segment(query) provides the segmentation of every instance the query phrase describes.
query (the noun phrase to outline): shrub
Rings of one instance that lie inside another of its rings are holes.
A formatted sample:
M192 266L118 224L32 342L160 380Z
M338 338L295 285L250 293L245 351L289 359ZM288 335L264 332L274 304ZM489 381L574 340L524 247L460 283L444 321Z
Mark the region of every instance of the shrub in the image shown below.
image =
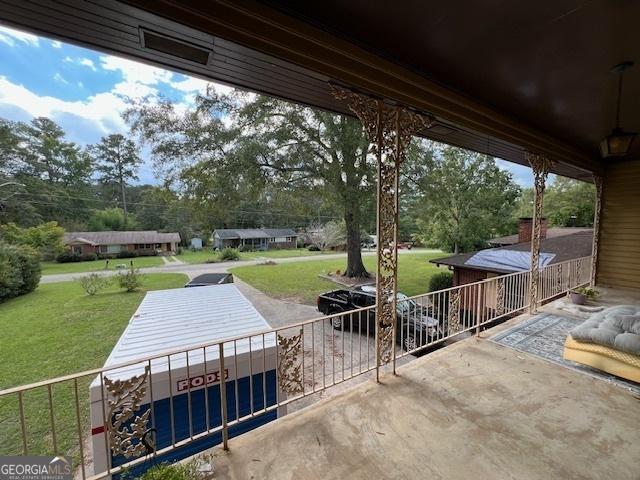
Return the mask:
M138 269L131 268L125 273L118 273L117 280L119 287L126 290L126 292L133 292L138 290L142 287L144 276L140 273Z
M223 261L236 261L240 259L240 256L238 250L230 247L226 247L221 251L220 255L220 259Z
M97 254L95 253L88 253L80 256L80 261L96 261L98 258Z
M10 245L0 242L0 303L4 300L28 293L34 290L38 285L41 275L41 271L39 261L40 256L37 250L27 246L18 246Z
M306 249L309 251L321 251L319 247L315 245L311 245Z
M119 258L134 258L138 256L138 253L133 251L126 251L126 250L118 253L116 257Z
M238 250L241 252L252 252L254 251L254 247L251 245L241 245Z
M81 286L88 295L94 295L108 286L109 282L108 278L101 276L96 273L92 273L82 277L79 280Z
M186 463L173 463L175 464L164 463L154 466L148 470L142 475L136 478L139 480L195 480L202 478L198 473L197 464L194 460Z
M453 286L453 275L451 272L444 271L434 274L429 280L429 292L441 290L449 288Z
M56 261L59 263L63 263L80 262L82 257L78 254L70 252L72 251L67 251L60 254L56 257Z

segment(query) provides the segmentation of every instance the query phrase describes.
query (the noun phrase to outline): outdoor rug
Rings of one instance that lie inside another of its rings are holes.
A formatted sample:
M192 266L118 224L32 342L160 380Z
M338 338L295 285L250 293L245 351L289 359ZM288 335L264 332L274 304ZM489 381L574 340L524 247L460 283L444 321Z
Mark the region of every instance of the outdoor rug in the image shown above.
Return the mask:
M613 375L564 359L563 354L564 343L569 331L584 321L547 313L543 313L525 321L490 338L493 342L524 352L537 356L562 366L579 371L629 390L640 396L640 384L622 379Z

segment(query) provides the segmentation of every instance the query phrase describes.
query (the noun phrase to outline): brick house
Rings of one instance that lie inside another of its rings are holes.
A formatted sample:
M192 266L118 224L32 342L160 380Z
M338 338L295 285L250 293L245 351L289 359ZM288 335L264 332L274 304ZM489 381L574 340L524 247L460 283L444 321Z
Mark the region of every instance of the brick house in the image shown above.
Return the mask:
M135 253L139 255L174 254L181 240L179 233L162 233L155 231L106 231L104 232L67 232L64 236L64 243L73 253L84 255L93 253L105 256L115 256L124 251Z
M281 249L285 249L296 248L298 235L294 230L290 229L215 229L212 235L212 243L214 248L221 249L227 247L238 248L244 246L249 246L256 250Z
M532 230L532 218L520 218L518 234L511 236L493 239L489 243L493 245L498 244L503 246L430 260L434 264L448 266L453 273L453 285L457 286L475 282L496 276L530 269L530 257ZM593 228L547 228L547 222L544 218L541 227L541 260L546 265L553 264L590 255L592 250Z

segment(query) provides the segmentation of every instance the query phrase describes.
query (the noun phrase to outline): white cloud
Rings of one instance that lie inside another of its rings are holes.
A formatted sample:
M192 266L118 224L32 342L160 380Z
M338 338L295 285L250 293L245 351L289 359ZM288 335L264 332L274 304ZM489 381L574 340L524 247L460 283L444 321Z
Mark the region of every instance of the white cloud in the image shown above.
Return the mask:
M53 77L54 80L59 82L61 83L68 84L68 81L64 79L60 73L56 73Z
M113 71L117 71L121 73L125 82L140 83L146 85L155 85L161 82L170 83L173 73L169 71L130 60L108 55L100 57L100 65L104 70Z
M97 130L105 134L126 131L126 126L120 114L126 109L127 105L124 99L120 96L111 92L104 92L93 95L82 101L67 101L49 96L41 96L20 85L12 83L5 76L0 76L0 103L17 106L34 117L41 116L54 117L66 114L75 115L95 124Z
M86 66L90 68L94 71L96 71L97 70L93 61L87 58L82 58L77 62L81 65Z
M55 40L51 42L51 46L54 48L58 49L62 48L62 43L59 41Z
M84 87L83 82L79 81L78 80L77 85L78 87L82 88Z
M28 45L35 46L39 46L39 40L37 36L24 32L10 28L2 26L0 26L0 41L12 47L15 46L17 40L18 41Z

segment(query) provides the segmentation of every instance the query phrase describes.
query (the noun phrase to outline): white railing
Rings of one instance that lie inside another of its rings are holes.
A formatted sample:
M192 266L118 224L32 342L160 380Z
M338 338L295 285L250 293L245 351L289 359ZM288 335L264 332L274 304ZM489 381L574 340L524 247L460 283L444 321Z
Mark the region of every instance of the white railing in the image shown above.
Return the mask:
M221 443L226 447L229 438L282 415L289 404L376 369L375 326L375 307L367 307L343 313L326 316L284 327L144 358L133 362L88 371L0 391L0 455L73 455L79 478L103 478L148 462L160 461L180 451L190 453ZM396 332L397 348L393 360L422 351L464 332L480 329L498 320L520 313L529 307L529 272L519 272L409 298L399 297ZM591 258L585 257L540 269L538 288L540 301L546 301L590 281ZM93 463L93 473L85 466Z
M524 312L529 308L530 296L530 270L490 278L486 280L398 300L399 319L397 337L399 345L395 357L399 358L425 349L462 333L474 330L478 332L484 327L497 321ZM539 303L544 303L566 293L572 289L588 284L590 280L591 257L583 257L540 268L538 280L538 295ZM430 325L438 325L437 331Z

